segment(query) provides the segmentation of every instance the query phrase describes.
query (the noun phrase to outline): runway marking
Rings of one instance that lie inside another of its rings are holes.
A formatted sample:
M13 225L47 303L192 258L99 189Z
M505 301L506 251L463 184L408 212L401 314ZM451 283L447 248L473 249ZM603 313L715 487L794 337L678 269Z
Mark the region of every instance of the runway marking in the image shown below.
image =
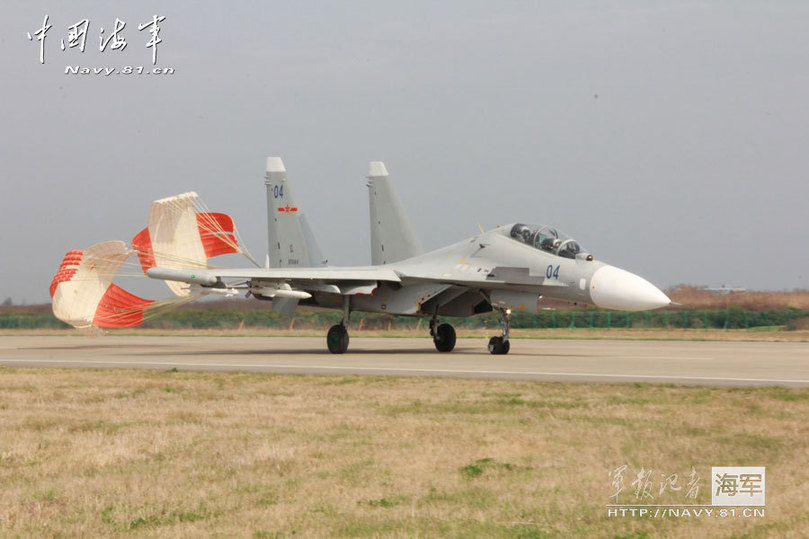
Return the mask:
M707 361L714 360L714 357L705 357L683 356L643 356L618 355L614 356L603 356L608 359L627 359L650 360L690 360Z
M795 379L747 378L695 376L671 375L587 373L528 371L468 370L394 367L367 367L324 365L250 364L188 363L109 361L65 360L50 359L34 360L25 360L5 359L1 363L86 364L93 363L100 365L131 366L158 366L166 368L199 367L211 367L236 369L249 368L292 369L310 369L336 371L405 372L448 374L513 375L547 376L564 377L586 377L620 379L649 379L672 380L711 381L738 382L809 384L809 380Z

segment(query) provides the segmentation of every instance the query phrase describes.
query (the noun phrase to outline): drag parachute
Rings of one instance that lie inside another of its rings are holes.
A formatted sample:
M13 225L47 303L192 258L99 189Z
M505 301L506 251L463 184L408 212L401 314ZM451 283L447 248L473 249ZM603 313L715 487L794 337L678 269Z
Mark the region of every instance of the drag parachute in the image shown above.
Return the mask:
M50 290L54 315L61 320L77 328L91 327L118 328L139 326L148 318L198 298L210 291L179 282L165 281L177 297L155 301L137 297L112 282L119 277L143 277L149 268L186 269L209 268L208 259L230 253L240 253L255 262L242 244L232 218L226 214L210 212L194 191L155 201L150 210L148 226L133 238L131 248L121 241L108 241L94 245L83 251L74 250L67 253L51 283ZM226 289L224 295L230 295L233 289Z
M94 245L83 251L73 250L67 253L51 283L50 290L54 315L61 320L77 328L94 326L110 328L134 327L143 323L145 309L153 305L154 301L142 299L113 284L113 280L122 265L133 252L123 241L109 241Z
M136 235L132 240L132 245L139 258L143 271L153 267L176 269L197 269L208 268L208 258L231 253L241 253L255 263L247 251L243 248L232 218L226 214L210 212L194 191L154 201L149 212L148 227ZM185 282L165 281L176 296L190 296L192 287Z

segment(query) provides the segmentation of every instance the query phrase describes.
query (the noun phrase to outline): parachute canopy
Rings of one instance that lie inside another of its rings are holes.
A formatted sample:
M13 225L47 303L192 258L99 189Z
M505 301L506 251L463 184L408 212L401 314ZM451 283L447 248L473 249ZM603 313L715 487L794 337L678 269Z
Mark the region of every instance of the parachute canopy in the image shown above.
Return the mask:
M248 252L242 249L233 219L227 214L209 212L195 192L189 192L155 201L151 206L148 227L137 234L132 241L132 245L138 256L144 273L150 268L157 267L176 269L189 269L208 268L208 258L231 253L241 253L252 260ZM171 281L165 281L170 289L178 296L189 296L191 292L190 284Z
M226 214L210 212L194 191L155 201L150 210L148 227L133 237L131 248L121 241L109 241L97 244L83 251L77 250L68 251L50 285L53 312L57 318L77 328L96 326L108 328L133 327L142 324L145 319L203 296L206 291L194 290L185 282L165 281L177 297L156 301L141 298L130 293L112 282L118 277L135 276L142 278L149 268L186 269L209 268L207 259L229 253L242 253L255 264L255 261L243 247L232 218ZM126 264L134 274L120 270ZM138 261L127 260L136 253Z
M51 283L50 290L54 315L61 320L77 328L96 326L110 328L134 327L143 323L144 310L155 302L137 297L112 283L122 264L133 253L123 241L109 241L94 245L83 251L74 250L68 251Z

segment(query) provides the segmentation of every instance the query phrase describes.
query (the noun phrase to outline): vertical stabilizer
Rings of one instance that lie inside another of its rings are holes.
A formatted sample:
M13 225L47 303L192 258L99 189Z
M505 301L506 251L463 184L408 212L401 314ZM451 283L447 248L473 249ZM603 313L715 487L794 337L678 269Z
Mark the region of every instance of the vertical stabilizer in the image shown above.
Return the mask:
M325 265L325 261L311 231L302 209L295 200L283 162L280 157L267 157L265 182L267 193L268 223L268 250L270 267L312 267Z
M380 265L394 262L422 254L424 251L403 205L396 192L383 162L376 161L370 162L368 179L370 211L371 243L372 265Z

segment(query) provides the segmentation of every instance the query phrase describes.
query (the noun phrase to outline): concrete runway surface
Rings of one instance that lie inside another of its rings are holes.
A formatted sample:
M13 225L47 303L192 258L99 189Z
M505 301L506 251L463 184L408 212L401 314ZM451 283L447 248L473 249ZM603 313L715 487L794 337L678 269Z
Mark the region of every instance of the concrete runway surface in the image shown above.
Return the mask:
M453 353L436 353L430 338L352 338L348 353L335 356L327 352L324 337L247 337L149 336L11 336L0 338L0 366L13 367L114 368L171 369L219 371L240 371L323 375L430 376L600 383L669 383L689 385L754 386L778 385L809 388L809 343L568 340L513 339L509 355L492 357L486 350L485 339L459 339Z
M324 337L203 337L185 336L169 337L147 336L125 337L107 335L98 337L72 336L16 336L0 338L0 364L9 367L52 367L239 371L326 375L405 376L437 376L600 383L667 383L691 385L756 386L777 385L809 388L809 343L653 341L559 340L514 339L507 356L492 356L487 352L485 339L459 339L455 351L445 354L436 352L430 338L352 338L348 353L341 355L328 354Z

